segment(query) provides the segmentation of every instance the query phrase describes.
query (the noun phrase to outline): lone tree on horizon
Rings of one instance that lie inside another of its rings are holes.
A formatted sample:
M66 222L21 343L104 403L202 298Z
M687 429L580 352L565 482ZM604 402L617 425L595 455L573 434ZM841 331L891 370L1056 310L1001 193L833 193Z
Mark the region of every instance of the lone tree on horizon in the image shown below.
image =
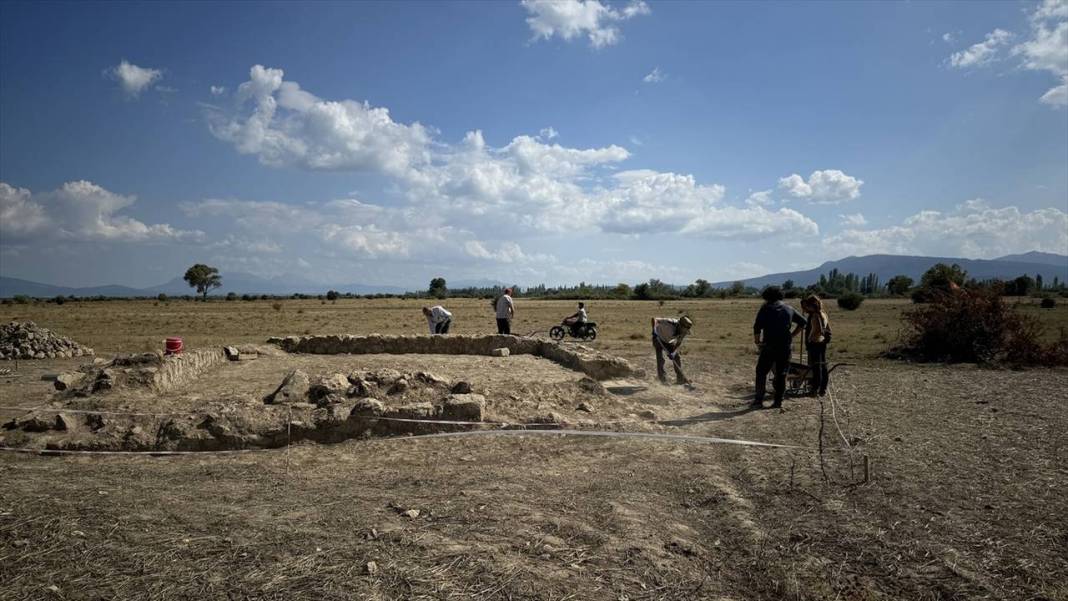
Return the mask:
M448 292L446 280L441 277L436 277L431 280L428 290L428 296L436 298L443 299L447 296Z
M203 300L206 302L206 298L210 289L221 287L221 277L217 268L202 264L195 264L186 271L183 279L187 282L190 287L196 288L197 293L202 295Z

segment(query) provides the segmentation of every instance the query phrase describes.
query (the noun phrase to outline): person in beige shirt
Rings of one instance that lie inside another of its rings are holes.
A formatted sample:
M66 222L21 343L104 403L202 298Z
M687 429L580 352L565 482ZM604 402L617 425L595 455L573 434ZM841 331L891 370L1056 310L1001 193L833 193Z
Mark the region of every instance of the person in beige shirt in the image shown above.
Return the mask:
M685 316L679 319L665 318L652 318L652 341L656 356L658 380L662 383L667 384L664 353L672 362L676 378L676 384L685 385L691 384L689 380L682 371L681 355L679 349L684 339L690 333L693 323L689 317Z

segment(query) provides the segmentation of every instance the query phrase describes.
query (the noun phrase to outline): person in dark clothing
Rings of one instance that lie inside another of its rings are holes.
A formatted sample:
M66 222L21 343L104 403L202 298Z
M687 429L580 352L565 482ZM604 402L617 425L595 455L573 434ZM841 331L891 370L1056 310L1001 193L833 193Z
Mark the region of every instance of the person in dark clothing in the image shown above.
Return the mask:
M807 324L807 320L788 305L782 302L783 294L778 286L769 286L763 291L762 296L765 302L758 311L754 325L754 341L760 350L756 368L755 395L752 407L761 407L766 393L766 384L769 371L773 373L774 399L773 408L781 407L785 389L785 376L790 363L792 338ZM791 331L794 324L798 326Z
M807 350L809 368L812 372L812 380L810 392L812 396L826 396L829 380L827 360L827 348L832 335L828 317L823 308L821 299L817 296L813 295L804 299L801 303L801 307L809 319L805 328L804 339Z

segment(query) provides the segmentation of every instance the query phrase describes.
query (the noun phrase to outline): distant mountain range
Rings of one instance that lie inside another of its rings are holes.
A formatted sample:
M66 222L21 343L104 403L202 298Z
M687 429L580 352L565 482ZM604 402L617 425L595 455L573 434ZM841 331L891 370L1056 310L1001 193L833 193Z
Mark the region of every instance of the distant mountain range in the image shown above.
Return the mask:
M345 284L325 285L316 283L300 276L288 275L266 278L239 272L222 273L222 286L212 291L212 295L224 295L230 292L245 294L289 295L294 293L323 294L332 289L342 293L364 294L400 294L406 292L407 288L396 286L380 286L360 284ZM45 284L16 278L0 277L0 297L7 298L20 294L32 297L48 298L60 295L82 297L102 296L117 297L139 297L156 296L161 293L171 296L191 295L196 292L179 276L163 284L146 288L135 288L117 285L109 285L89 287L70 287Z
M787 280L792 280L798 287L818 283L819 277L835 269L844 274L852 272L862 276L875 273L883 283L897 275L905 275L918 282L923 273L937 263L958 264L973 278L980 280L995 279L1011 279L1025 274L1034 277L1041 274L1046 283L1052 283L1054 277L1058 277L1061 282L1068 282L1068 256L1034 251L1028 253L1006 256L990 260L938 257L889 255L852 256L840 260L827 262L813 269L772 274L739 280L746 285L758 288L772 284L780 285ZM712 284L716 287L729 287L733 282L727 281Z
M1026 274L1033 277L1040 274L1048 284L1057 276L1062 282L1068 282L1068 256L1041 252L1030 252L988 260L919 256L875 255L852 257L827 262L813 269L772 274L740 280L746 285L758 288L792 279L797 286L806 286L817 282L820 276L834 269L863 276L873 272L884 282L896 275L905 275L918 281L924 272L936 263L958 264L976 279L1010 279ZM222 273L223 286L213 291L213 295L224 295L228 293L249 294L288 295L295 293L322 294L331 289L344 293L361 294L401 294L413 289L409 287L356 284L318 284L298 275L288 275L266 278L238 272ZM16 295L49 298L60 295L82 297L100 296L119 297L156 296L162 292L172 297L195 293L180 276L162 285L145 288L110 285L77 288L45 284L16 278L0 277L0 297L9 298ZM499 280L449 280L449 288L486 288L506 285ZM734 281L715 282L714 287L729 287Z

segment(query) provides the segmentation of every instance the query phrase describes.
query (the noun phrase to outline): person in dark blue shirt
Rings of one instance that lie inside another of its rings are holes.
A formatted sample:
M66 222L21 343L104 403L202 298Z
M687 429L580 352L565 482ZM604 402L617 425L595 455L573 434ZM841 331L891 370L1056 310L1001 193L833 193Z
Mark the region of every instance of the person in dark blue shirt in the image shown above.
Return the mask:
M785 389L785 376L790 363L792 338L807 325L807 320L790 306L782 302L783 294L778 286L769 286L761 293L765 302L758 311L754 325L754 341L760 350L756 368L755 396L751 406L755 408L761 408L766 392L766 384L769 371L773 371L774 402L772 408L781 407Z

